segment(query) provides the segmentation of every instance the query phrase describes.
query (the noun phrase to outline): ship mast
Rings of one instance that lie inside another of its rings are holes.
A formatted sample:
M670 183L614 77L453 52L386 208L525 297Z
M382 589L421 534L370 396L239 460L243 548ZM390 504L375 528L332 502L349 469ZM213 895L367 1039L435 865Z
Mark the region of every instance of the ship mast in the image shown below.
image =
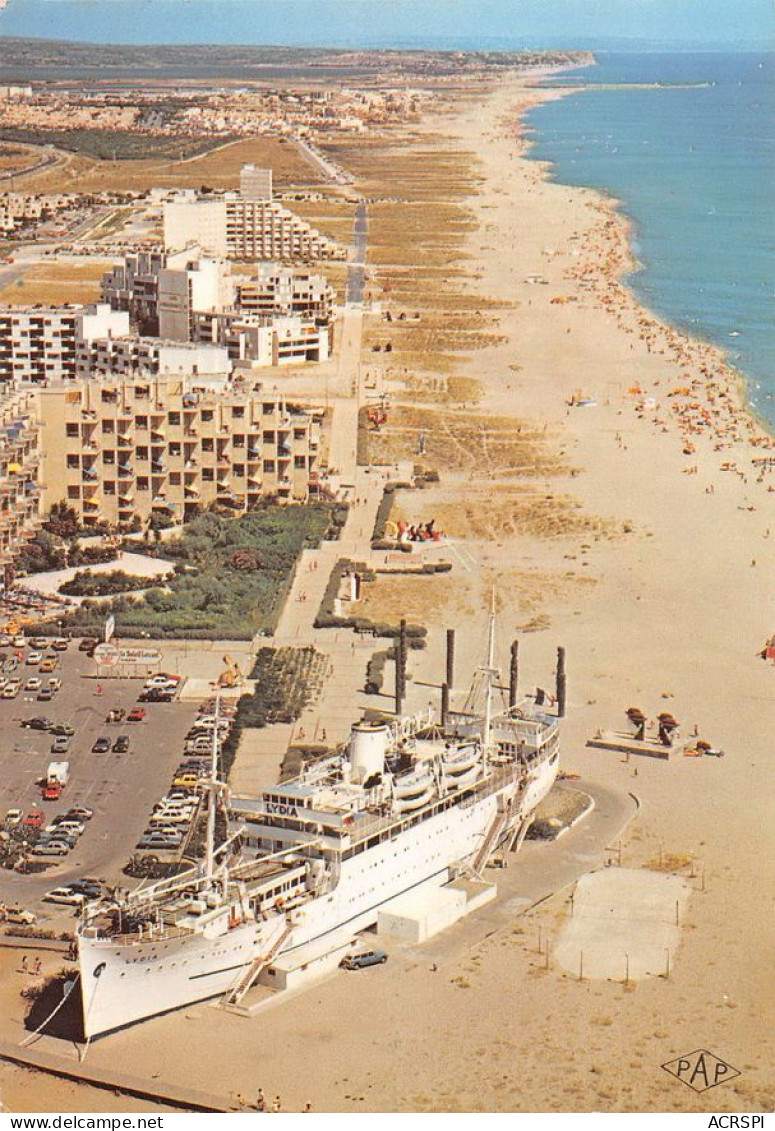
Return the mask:
M205 875L207 882L208 888L212 887L212 883L215 867L215 838L216 804L218 781L219 727L220 709L220 690L216 695L214 718L211 769L208 785L209 789L209 801L206 836Z
M496 615L495 602L495 589L493 588L491 598L491 607L489 623L489 632L487 666L485 671L486 683L485 711L483 737L483 743L485 750L489 748L491 740L492 700L493 679L495 672L494 666L495 654L495 619Z

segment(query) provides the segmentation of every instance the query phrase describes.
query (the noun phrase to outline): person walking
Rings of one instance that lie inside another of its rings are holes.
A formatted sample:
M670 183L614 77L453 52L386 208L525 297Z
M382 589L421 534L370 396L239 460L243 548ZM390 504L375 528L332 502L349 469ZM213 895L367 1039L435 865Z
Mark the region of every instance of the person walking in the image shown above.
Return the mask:
M272 1113L281 1113L282 1109L281 1099L279 1095L277 1095L274 1100L271 1109Z
M266 1100L264 1094L263 1089L259 1088L257 1097L256 1102L256 1110L259 1112L266 1112Z
M304 1107L302 1111L302 1113L313 1113L313 1109L311 1103L307 1102Z
M42 962L39 956L35 959L33 973L36 977L42 975Z
M20 972L24 973L28 973L28 960L26 955L23 955L21 961Z

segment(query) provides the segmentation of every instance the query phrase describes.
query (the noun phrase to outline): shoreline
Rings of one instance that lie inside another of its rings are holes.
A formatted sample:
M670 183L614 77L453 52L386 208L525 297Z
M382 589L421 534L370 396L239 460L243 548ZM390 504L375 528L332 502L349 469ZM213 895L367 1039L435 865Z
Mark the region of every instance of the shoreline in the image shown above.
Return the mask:
M740 384L740 409L749 415L768 440L772 440L775 447L775 421L769 421L749 396L750 389L761 377L755 373L747 373L732 362L729 355L729 347L720 344L698 332L697 328L684 325L679 319L671 319L652 309L629 281L629 277L649 268L638 259L634 246L634 233L639 223L638 218L629 214L627 201L620 199L612 192L593 184L575 184L561 179L558 163L547 158L531 156L531 150L535 148L540 129L526 123L527 114L536 108L532 104L519 113L519 137L524 140L524 156L544 171L545 180L568 189L592 193L617 217L625 229L630 258L629 266L622 266L619 283L641 310L657 325L717 355L725 371L725 376ZM548 86L542 77L534 88L549 91L549 97L542 101L553 101L560 97L583 94L587 88L583 85ZM609 88L592 84L590 88L597 90ZM559 74L567 74L572 68L565 68Z
M731 361L727 348L705 337L693 327L687 327L678 320L670 320L651 308L630 284L629 278L648 267L638 259L633 247L634 237L633 233L639 221L627 211L627 202L615 196L612 192L594 185L578 185L565 181L559 176L557 163L553 160L530 155L538 142L528 135L538 135L541 130L526 123L527 117L537 104L585 92L587 88L582 85L576 87L548 86L542 78L534 89L549 92L549 97L518 112L517 138L524 157L540 168L547 182L559 185L571 191L576 189L596 196L602 206L608 209L622 226L629 254L629 263L621 265L618 282L629 298L653 323L664 331L681 337L687 342L715 355L723 368L725 377L738 386L738 408L751 418L771 446L775 448L775 421L768 421L750 398L749 391L753 383L760 379L754 374L748 374ZM568 68L559 73L567 73Z

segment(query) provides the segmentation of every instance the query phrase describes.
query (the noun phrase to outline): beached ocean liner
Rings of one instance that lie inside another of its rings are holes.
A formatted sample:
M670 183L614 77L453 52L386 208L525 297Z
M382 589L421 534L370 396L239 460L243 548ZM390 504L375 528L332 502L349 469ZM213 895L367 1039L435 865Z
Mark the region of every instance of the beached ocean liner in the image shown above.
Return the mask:
M435 882L478 877L497 847L517 848L537 806L555 781L559 750L558 719L526 700L502 711L493 709L499 674L493 665L493 627L491 623L488 661L478 671L463 710L449 712L444 728L434 725L430 717L354 725L349 743L338 753L307 765L296 778L272 787L257 799L233 799L229 839L214 847L216 807L226 801L227 789L217 778L218 747L214 738L205 859L199 867L129 894L120 902L89 906L77 931L85 1035L89 1038L200 1000L221 996L225 1004L239 1002L250 987L280 959L376 924L380 910L390 901Z

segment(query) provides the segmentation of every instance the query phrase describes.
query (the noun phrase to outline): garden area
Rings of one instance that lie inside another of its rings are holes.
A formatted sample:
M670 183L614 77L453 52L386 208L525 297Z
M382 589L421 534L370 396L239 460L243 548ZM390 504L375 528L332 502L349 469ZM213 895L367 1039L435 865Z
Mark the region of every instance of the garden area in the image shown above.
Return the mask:
M165 581L164 587L151 587L141 596L124 595L96 604L87 600L63 620L63 631L76 635L97 635L107 613L115 614L117 637L217 639L249 639L259 631L271 632L279 616L296 561L303 548L317 546L324 537L335 537L347 514L344 508L318 504L301 507L280 507L267 505L237 519L207 513L186 524L180 535L153 546L143 545L143 552L175 563L175 573Z

